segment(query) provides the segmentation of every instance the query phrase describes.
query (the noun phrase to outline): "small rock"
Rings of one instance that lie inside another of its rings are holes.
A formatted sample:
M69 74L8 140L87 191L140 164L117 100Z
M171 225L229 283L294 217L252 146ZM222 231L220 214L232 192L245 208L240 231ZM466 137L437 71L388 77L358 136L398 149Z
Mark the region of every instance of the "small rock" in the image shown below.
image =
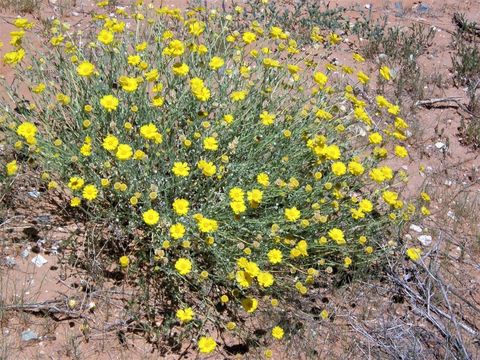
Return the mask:
M28 191L28 195L33 198L37 198L40 197L40 192L36 191L38 190L34 190L29 192Z
M72 12L72 16L79 16L80 14L78 12L74 11Z
M436 142L435 145L436 148L440 150L446 147L446 145L442 142Z
M21 335L22 340L25 341L36 340L40 338L38 336L34 331L28 330L24 331L23 331Z
M423 231L421 227L417 225L413 224L411 225L410 226L410 230L414 231L418 233L421 233Z
M23 249L25 250L22 250L20 254L22 258L27 258L29 256L30 252L28 249Z
M36 265L37 267L41 267L47 263L48 262L43 256L39 255L38 255L32 259L32 263Z
M429 235L422 235L418 237L418 240L425 246L429 246L432 242L432 237Z
M41 215L36 218L38 222L45 224L47 224L51 222L50 215L46 214L47 215Z
M412 236L410 234L406 234L405 236L405 240L409 241L412 240Z
M378 55L379 60L382 61L387 61L388 59L388 55L383 53L382 53Z
M425 4L421 3L417 5L415 11L419 14L424 14L429 12L430 8L427 4Z
M4 261L5 266L12 268L13 267L16 265L16 262L14 258L10 256L7 256Z

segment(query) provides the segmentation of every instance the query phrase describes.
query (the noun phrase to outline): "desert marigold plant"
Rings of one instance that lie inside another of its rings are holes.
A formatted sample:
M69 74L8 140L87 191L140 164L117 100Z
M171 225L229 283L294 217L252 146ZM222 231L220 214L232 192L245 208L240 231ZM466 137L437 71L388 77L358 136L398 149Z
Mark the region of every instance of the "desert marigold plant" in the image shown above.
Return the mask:
M398 228L416 213L415 205L402 200L399 190L408 180L397 161L409 156L405 146L407 123L402 117L398 106L382 95L373 101L360 96L369 78L366 73L319 62L301 49L287 31L256 21L236 21L239 10L227 15L220 10L156 8L139 4L110 15L96 14L91 20L97 29L93 32L72 31L68 24L53 20L45 50L29 48L27 38L15 42L14 49L3 56L4 63L13 66L20 82L30 90L23 112L13 111L21 98L17 89L11 87L2 107L1 125L19 158L28 158L50 176L45 188L62 196L70 211L81 219L109 224L117 229L102 247L112 246L102 257L107 267L113 262L138 285L154 287L165 301L162 305L170 310L165 323L195 333L200 354L217 351L216 329L223 328L241 333L234 320L285 305L294 296L308 296L322 278L363 273L378 265L392 249ZM313 28L311 38L320 45L319 51L341 43L341 37ZM275 322L268 325L267 336L276 341L288 338L288 329ZM14 158L6 165L5 174L12 177L21 166ZM27 33L39 27L25 20L14 24ZM391 73L382 68L382 75L387 81ZM360 54L353 54L357 62L363 60ZM329 318L325 308L321 318ZM419 257L410 250L410 258Z

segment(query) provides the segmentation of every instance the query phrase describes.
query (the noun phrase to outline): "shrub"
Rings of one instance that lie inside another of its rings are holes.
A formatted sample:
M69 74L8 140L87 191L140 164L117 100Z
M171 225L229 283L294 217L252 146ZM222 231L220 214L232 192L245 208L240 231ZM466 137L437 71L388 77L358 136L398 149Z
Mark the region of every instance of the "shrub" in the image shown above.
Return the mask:
M49 30L50 37L43 47L29 48L23 33L34 25L22 18L15 21L19 34L13 51L4 54L4 62L15 68L18 83L29 88L26 100L16 88L6 88L10 97L3 102L2 128L17 156L6 165L9 177L28 164L40 170L47 189L63 198L71 214L91 227L96 223L104 223L106 228L89 242L72 247L92 246L85 253L94 253L106 269L113 260L142 293L132 301L132 309L145 304L147 319L159 319L166 332L178 326L197 337L199 352L208 353L216 349L215 328L242 332L234 323L259 312L272 313L272 306L292 310L295 299L314 293L320 281L358 277L379 269L387 254L395 250L400 227L415 213L415 205L401 201L398 190L408 181L405 172L385 163L389 159L409 156L402 144L408 124L400 117L399 107L379 95L374 102L360 97L369 77L363 73L351 78L352 68L328 64L324 71L278 26L264 27L261 22L237 21L241 7L229 14L199 8L187 11L137 6L130 12L118 8L116 16L94 15L92 32L73 31L56 19ZM288 328L281 324L277 310L269 323L261 325L271 340L288 336ZM327 49L340 42L340 36L312 29L312 40ZM324 308L320 316L329 318ZM388 79L388 68L382 71Z

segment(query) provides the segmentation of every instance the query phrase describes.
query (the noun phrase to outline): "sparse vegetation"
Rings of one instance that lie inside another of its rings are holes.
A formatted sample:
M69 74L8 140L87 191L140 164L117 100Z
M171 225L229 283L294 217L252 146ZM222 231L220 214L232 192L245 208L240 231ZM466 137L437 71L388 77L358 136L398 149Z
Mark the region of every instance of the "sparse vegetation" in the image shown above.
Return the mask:
M452 40L452 47L454 51L452 55L452 63L453 67L455 84L458 86L466 86L469 100L467 107L469 113L465 118L462 127L462 131L464 138L464 142L478 148L480 145L480 27L477 23L468 21L463 14L455 13L454 20L457 26L457 30Z
M0 0L0 12L11 10L17 13L24 14L34 14L39 11L41 6L42 2L41 0Z

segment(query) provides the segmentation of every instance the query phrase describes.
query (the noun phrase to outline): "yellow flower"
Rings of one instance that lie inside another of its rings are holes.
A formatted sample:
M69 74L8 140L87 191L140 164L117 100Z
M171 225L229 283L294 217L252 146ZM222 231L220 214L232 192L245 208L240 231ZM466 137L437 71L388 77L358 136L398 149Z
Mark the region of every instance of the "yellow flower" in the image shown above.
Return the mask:
M185 258L180 258L176 261L175 266L175 268L180 275L186 275L191 272L192 266L192 265L191 261Z
M335 45L339 43L342 39L340 36L335 33L330 33L328 37L329 41L332 45Z
M216 71L217 70L224 66L224 62L225 63L223 59L219 57L216 56L212 58L209 63L209 66L211 69Z
M192 308L188 307L189 308L181 309L177 310L176 315L177 318L183 323L187 323L193 320L195 314Z
M261 173L257 175L257 182L261 185L265 187L268 187L270 183L268 174L264 173Z
M24 49L22 48L21 48L16 51L9 52L5 53L3 58L3 62L8 65L14 65L18 63L23 59L26 54Z
M431 198L428 193L424 192L421 192L421 197L424 201L428 202L431 201Z
M324 87L328 80L328 78L324 73L320 72L317 72L313 75L315 83L317 83L318 84L320 88L322 88Z
M326 147L324 153L327 159L332 160L336 160L340 158L341 154L339 147L336 145L330 145Z
M185 162L175 162L173 166L172 171L173 172L175 176L181 177L185 177L189 175L190 169L189 165Z
M23 122L23 123L19 125L16 131L17 134L27 139L35 137L37 130L36 126L32 123L30 122Z
M178 76L183 76L187 75L189 71L189 67L187 64L183 63L175 63L172 68L173 73Z
M268 68L279 68L281 65L280 61L279 61L275 59L269 58L265 58L263 61L263 65Z
M112 135L108 135L108 136L104 138L102 146L103 146L103 148L109 151L112 151L116 149L119 143L118 139L114 136Z
M67 95L63 94L57 94L56 97L57 101L63 105L67 105L71 102L71 98Z
M159 221L160 217L158 212L152 209L150 209L145 212L144 212L142 216L145 223L150 226L156 225Z
M194 22L189 24L189 33L193 35L198 37L199 36L204 32L206 25L204 22L200 21L194 21Z
M387 190L383 192L382 197L385 202L391 206L395 206L398 200L398 195L397 193L392 191Z
M46 88L46 84L44 83L39 83L39 84L33 87L32 90L33 92L37 94L41 94Z
M141 136L144 138L148 140L154 140L157 135L157 127L152 123L151 123L141 126L140 131Z
M245 44L249 44L255 41L256 41L256 37L255 33L249 32L248 31L243 33L242 38L245 43Z
M90 184L85 186L82 193L84 199L88 200L89 201L94 200L96 197L97 199L98 192L97 188L93 185Z
M378 183L381 183L386 180L385 176L381 169L377 168L373 168L369 173L370 178Z
M263 196L263 191L262 191L258 189L252 189L252 190L247 192L247 198L250 203L251 206L256 207L262 202Z
M344 163L342 162L334 162L331 166L332 172L337 176L341 176L345 174L347 169Z
M315 115L318 119L327 120L327 121L333 119L333 115L329 112L322 109L319 109L315 114Z
M70 202L70 206L72 207L76 207L80 206L81 202L81 199L77 197L73 197Z
M114 38L114 34L108 30L102 29L99 33L97 37L98 40L102 43L106 45L107 45L113 42Z
M119 265L123 268L125 268L129 266L130 262L130 261L129 257L124 255L119 258Z
M78 190L82 188L84 184L84 180L82 178L78 177L71 177L69 180L68 187L73 190Z
M272 274L268 272L260 272L257 276L257 280L260 286L267 288L274 284L274 278Z
M184 225L180 223L176 223L170 227L170 236L175 239L179 239L183 237L185 233L185 229Z
M328 318L329 314L327 310L322 310L322 312L320 314L323 320L326 320Z
M386 66L382 66L379 71L381 76L386 80L389 81L391 78L391 73L389 67Z
M145 158L146 157L146 153L144 151L140 150L136 150L134 153L133 159L134 158L136 160L141 160Z
M136 78L134 78L126 76L120 76L118 80L119 83L123 90L127 92L134 92L138 87L138 82Z
M295 222L296 221L300 218L301 214L300 210L299 210L295 207L291 207L293 208L288 208L284 210L285 217L287 221L291 222Z
M207 233L215 232L218 228L218 222L215 220L202 217L198 220L198 227L200 231L200 232Z
M404 158L408 156L408 152L405 147L398 145L396 146L394 151L396 156L401 157L399 158Z
M209 100L210 96L211 95L209 90L204 84L203 80L197 77L190 79L190 87L192 92L197 99L203 102L205 102Z
M360 82L365 85L366 84L369 82L370 78L363 72L361 71L357 73L357 77Z
M242 201L232 201L231 203L230 201L230 206L235 215L239 215L245 212L246 211L246 207L244 202Z
M212 353L215 349L217 345L216 341L211 337L207 337L203 336L198 340L198 344L199 350L200 352L206 354Z
M236 280L239 285L244 288L248 288L252 283L252 278L249 274L244 271L237 271L235 277Z
M160 75L157 69L153 69L150 71L145 73L145 78L147 81L152 82L157 81Z
M354 53L353 56L352 56L355 61L360 62L365 62L365 60L360 54L356 53Z
M205 150L215 151L218 150L218 141L213 137L206 137L203 141L203 145Z
M421 210L422 214L425 216L429 216L431 213L429 209L427 207L423 206L422 205Z
M411 247L406 250L406 255L413 261L418 261L421 259L422 251L420 248L415 247Z
M344 234L342 230L337 228L332 228L328 233L329 237L333 240L339 245L342 245L346 243L344 238Z
M127 144L120 144L117 149L116 156L118 160L124 161L128 160L132 157L133 153L133 151L131 147Z
M373 205L370 200L366 199L362 199L359 203L359 207L361 210L362 211L368 213L372 211L373 209Z
M232 114L227 114L223 116L223 119L226 124L231 124L234 120L234 118Z
M248 297L243 299L242 298L241 304L245 311L249 313L252 313L257 309L258 305L258 300L254 298Z
M269 112L265 111L263 111L259 116L261 121L263 125L268 126L273 124L276 117L274 114L270 114Z
M112 95L106 95L102 97L100 101L101 106L105 108L108 112L110 112L117 109L119 102L118 98Z
M230 96L231 100L235 102L241 101L245 99L247 95L248 92L244 90L239 90L241 91L233 91L231 95Z
M230 189L229 194L230 199L233 201L243 201L244 197L244 192L241 188L237 187L233 187L235 188Z
M182 216L187 214L189 210L189 201L185 199L175 199L172 205L173 208L176 214Z
M14 160L6 164L6 170L7 176L11 176L15 175L18 169L18 166L16 160Z
M358 162L354 161L353 161L348 164L348 169L351 174L357 176L362 175L364 172L364 168L362 164Z
M344 267L347 268L352 264L352 259L349 257L345 257L344 260Z
M283 256L281 251L277 249L272 249L267 253L268 259L271 264L278 264L282 262L282 260Z
M270 36L275 39L285 39L286 37L286 35L280 27L272 26L270 29Z
M127 59L128 64L134 66L138 65L141 61L141 57L138 55L129 55Z
M273 328L271 332L273 337L278 340L282 339L284 335L284 330L279 326L277 326Z
M29 22L29 20L25 18L17 18L14 23L15 27L25 29L30 29L33 27L34 23Z
M204 160L200 160L197 165L198 168L202 170L203 175L209 177L213 176L216 172L216 167L212 162L208 162Z
M91 63L87 61L83 61L85 62L80 63L76 70L77 70L77 73L81 76L87 77L91 76L94 72L95 70L95 66Z
M180 56L184 54L185 48L183 42L179 40L172 40L167 47L163 49L163 55L174 56Z

